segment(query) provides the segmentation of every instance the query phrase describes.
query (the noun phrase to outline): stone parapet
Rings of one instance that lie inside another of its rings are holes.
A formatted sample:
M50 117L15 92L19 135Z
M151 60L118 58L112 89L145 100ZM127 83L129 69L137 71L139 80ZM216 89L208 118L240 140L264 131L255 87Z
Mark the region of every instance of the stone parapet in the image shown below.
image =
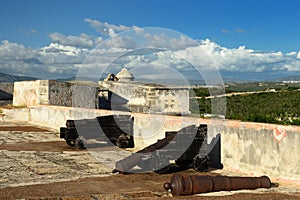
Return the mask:
M116 103L121 102L120 105L115 105L116 108L122 106L132 112L151 113L161 114L178 115L190 115L191 113L189 110L189 89L184 87L166 86L162 85L147 83L135 82L133 81L129 82L107 81L100 81L99 84L100 87L107 88L111 93L118 95L113 97L109 100L112 104ZM115 98L122 98L122 101Z
M61 82L53 80L38 80L34 81L29 81L15 82L14 92L13 97L13 106L25 106L48 105L53 105L74 107L97 108L98 104L98 99L97 95L98 87L94 85L86 84L78 84L65 82Z

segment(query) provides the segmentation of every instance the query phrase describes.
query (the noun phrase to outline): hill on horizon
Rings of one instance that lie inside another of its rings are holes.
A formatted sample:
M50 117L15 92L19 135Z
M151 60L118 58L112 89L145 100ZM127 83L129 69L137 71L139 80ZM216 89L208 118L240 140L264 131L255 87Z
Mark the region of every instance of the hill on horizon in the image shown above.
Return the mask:
M236 83L259 82L271 82L294 81L300 81L300 75L293 75L287 76L283 75L279 75L276 77L270 77L263 73L247 73L243 72L237 73L230 73L221 71L221 75L223 79L224 83L230 83L234 82ZM19 76L3 73L0 72L0 83L12 83L18 81L22 81L39 80L40 78L33 77L27 76ZM67 78L51 78L48 80L55 80L64 82L77 80L90 81L98 82L100 78L94 77L71 77ZM198 84L202 85L206 83L204 81L201 76L201 78L194 79L192 78L188 80L190 84L194 85L195 84L199 85ZM157 81L168 82L169 84L175 82L171 78L167 80L156 80ZM153 82L154 80L144 80L143 78L143 81L148 82ZM177 81L174 83L179 84L186 84L186 82L182 83ZM137 78L136 81L142 81ZM102 77L101 76L100 80L104 78Z
M292 76L287 76L276 79L276 81L280 82L285 81L300 81L300 75L296 75Z
M35 77L23 76L19 76L11 75L3 73L0 73L0 83L11 83L17 81L24 81L33 80L37 80L39 79Z

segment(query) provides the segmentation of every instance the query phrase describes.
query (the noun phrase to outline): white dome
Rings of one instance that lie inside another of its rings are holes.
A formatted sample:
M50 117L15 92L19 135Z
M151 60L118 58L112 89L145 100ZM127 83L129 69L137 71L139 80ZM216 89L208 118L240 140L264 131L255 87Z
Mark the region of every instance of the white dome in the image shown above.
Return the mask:
M124 68L115 76L121 81L133 81L134 79L134 78L133 74L129 72L126 68Z

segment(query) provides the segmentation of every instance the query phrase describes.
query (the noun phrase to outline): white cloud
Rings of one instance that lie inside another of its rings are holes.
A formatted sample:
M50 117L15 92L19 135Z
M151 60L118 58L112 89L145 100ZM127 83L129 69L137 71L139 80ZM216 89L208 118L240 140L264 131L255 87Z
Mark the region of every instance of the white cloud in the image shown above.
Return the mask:
M294 51L286 54L289 56L293 56L297 55L297 52L294 52Z
M103 41L103 38L101 37L96 37L95 36L94 41L95 46L99 44Z
M100 74L103 70L109 66L115 66L118 70L123 65L128 68L133 69L141 73L151 72L152 78L154 73L167 68L171 68L185 74L194 73L193 69L187 62L194 64L199 70L216 69L234 73L237 72L268 72L277 73L281 72L300 73L300 52L291 52L287 53L277 52L262 52L242 46L235 48L226 48L208 39L197 42L183 35L178 36L168 35L168 31L161 31L161 29L147 29L134 26L130 27L121 25L116 25L105 23L96 20L86 19L84 20L102 34L102 36L93 37L83 33L79 36L67 35L55 32L49 35L53 42L45 47L35 49L26 47L24 45L10 42L5 39L0 45L0 71L6 73L18 75L35 76L40 78L69 77L75 76L78 69L87 74L95 75ZM121 60L115 61L115 59L131 51L142 49L138 54L128 56L128 60ZM154 52L151 54L144 53L142 47L154 48ZM155 51L158 49L166 49L166 51ZM113 37L104 40L108 35ZM126 30L132 30L132 34ZM120 34L119 33L123 31L127 31ZM148 70L149 67L154 70ZM99 47L94 49L91 47Z
M149 28L145 29L134 25L132 26L116 25L110 24L106 22L102 22L98 20L94 20L86 18L85 21L87 23L92 27L96 29L101 35L105 37L109 37L106 45L119 48L129 49L133 49L139 45L135 43L143 43L143 45L152 48L159 48L171 50L185 49L187 47L196 45L196 42L190 38L181 34L177 33L177 37L174 37L174 35L168 35L170 32L170 30L161 28Z
M32 76L40 78L49 78L70 77L75 75L76 71L75 65L82 62L88 52L87 50L69 46L64 46L60 44L50 44L49 46L38 49L34 49L26 47L20 44L14 43L7 41L2 41L2 44L0 46L0 72L16 75Z
M53 42L58 43L63 45L81 47L86 48L90 48L94 46L93 37L91 36L89 36L85 34L84 33L79 36L67 35L67 36L60 33L55 32L50 34L49 35Z
M113 37L114 36L118 33L123 32L121 31L126 31L134 28L136 30L137 27L135 26L129 27L122 25L116 25L110 24L106 22L102 22L97 20L94 20L86 18L84 21L88 23L91 27L95 28L98 32L105 36Z
M137 48L137 45L134 39L129 36L121 36L117 35L110 38L105 42L105 46L102 46L108 49L112 48L129 49L133 49Z
M250 72L257 72L282 69L290 71L300 71L300 66L297 60L289 54L284 54L281 52L264 52L256 51L252 49L248 49L244 46L239 47L230 49L219 45L209 40L201 41L199 46L187 48L186 50L179 51L178 53L187 58L193 63L203 63L202 66L209 66L210 63L217 67L219 69L231 71ZM285 67L287 63L289 67Z
M87 52L88 52L88 49L84 48L80 48L73 46L68 46L56 43L51 43L51 44L40 49L39 52L40 54L45 55L58 54L62 55L64 54L68 56L80 56L82 53Z
M8 59L12 57L13 57L19 60L22 59L27 59L33 57L37 54L38 51L34 49L28 48L27 48L23 45L15 43L10 42L6 40L4 40L1 45L0 48L0 55L1 59Z

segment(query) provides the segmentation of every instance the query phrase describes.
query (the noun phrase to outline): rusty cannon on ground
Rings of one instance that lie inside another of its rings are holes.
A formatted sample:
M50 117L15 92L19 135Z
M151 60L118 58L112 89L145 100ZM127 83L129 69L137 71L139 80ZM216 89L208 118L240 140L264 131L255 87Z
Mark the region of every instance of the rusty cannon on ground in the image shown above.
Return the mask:
M228 191L246 189L269 188L273 185L270 180L268 176L256 177L240 177L218 176L196 176L198 175L185 176L185 177L179 174L176 174L171 177L171 181L164 184L164 188L167 190L171 190L172 195L176 196L185 195L190 195L210 192L223 191Z

